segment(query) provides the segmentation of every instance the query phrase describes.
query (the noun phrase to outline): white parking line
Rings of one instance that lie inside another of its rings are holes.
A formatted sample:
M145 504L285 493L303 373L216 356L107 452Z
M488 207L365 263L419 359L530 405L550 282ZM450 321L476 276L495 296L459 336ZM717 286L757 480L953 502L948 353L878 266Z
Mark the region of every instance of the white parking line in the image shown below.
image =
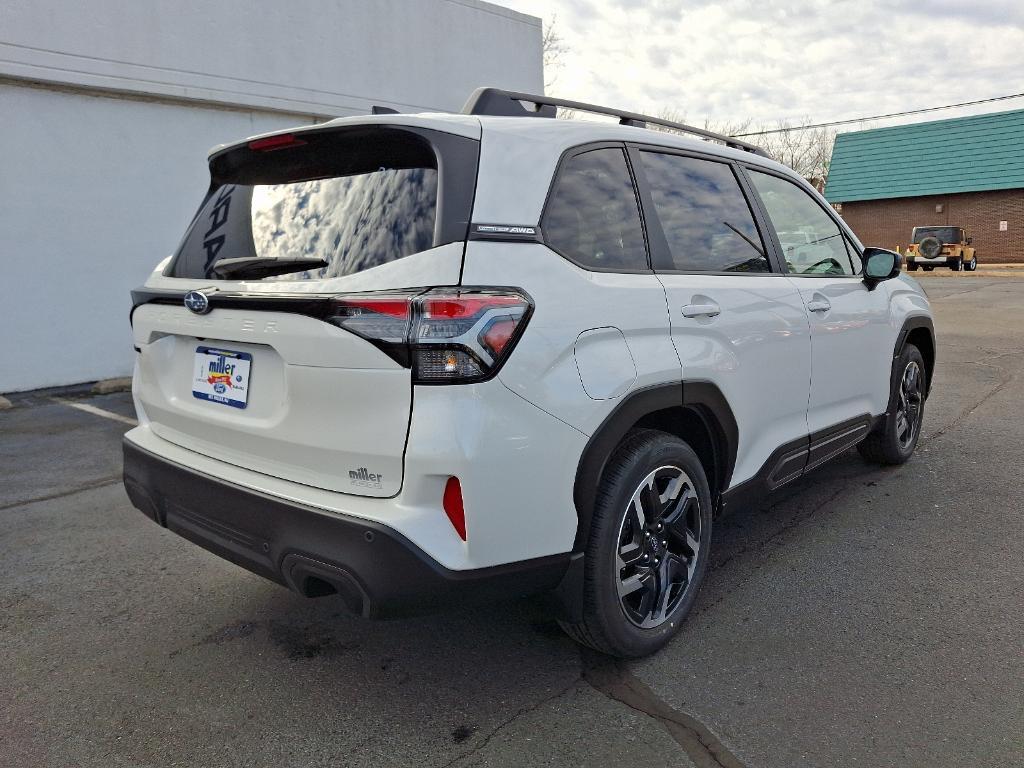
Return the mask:
M63 398L56 397L52 397L51 400L57 403L89 413L133 426L137 426L138 422L135 419L87 404Z

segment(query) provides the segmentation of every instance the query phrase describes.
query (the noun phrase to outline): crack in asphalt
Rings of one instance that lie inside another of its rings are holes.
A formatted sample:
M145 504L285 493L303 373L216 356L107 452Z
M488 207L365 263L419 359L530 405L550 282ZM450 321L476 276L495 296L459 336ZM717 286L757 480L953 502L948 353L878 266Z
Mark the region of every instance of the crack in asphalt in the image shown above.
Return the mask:
M743 762L721 742L711 730L696 718L673 707L666 702L620 662L592 651L583 650L581 655L583 668L582 678L594 689L611 699L652 718L659 722L697 768L746 768Z
M803 513L797 513L767 537L740 549L715 565L708 573L719 570L738 558L747 554L761 552L769 545L786 535L812 518L846 492L853 483L853 480L846 480L828 497ZM693 617L701 616L716 607L738 590L748 584L764 566L771 555L765 561L754 564L751 573L724 591L713 600L692 613ZM791 499L783 499L769 505L769 511L778 504Z
M470 749L454 758L448 762L443 764L442 768L448 768L462 762L483 750L498 734L524 716L536 711L547 704L576 689L583 678L582 673L569 684L556 692L545 697L530 705L519 708L515 713L500 723Z
M672 707L627 668L623 662L585 648L580 648L581 672L571 683L530 705L519 708L515 713L497 725L470 749L444 764L441 768L448 768L463 762L482 751L499 734L524 716L532 713L576 689L582 682L609 699L657 721L697 768L746 768L745 764L705 725L695 717Z
M988 401L1003 390L1017 378L1017 373L1001 366L995 365L990 362L1005 357L1024 354L1020 351L1010 351L988 358L988 361L965 361L960 364L975 365L992 369L1000 374L1001 381L972 406L961 411L951 422L934 433L926 437L922 435L919 442L925 444L930 443L948 433L953 429L961 425L967 418L981 407Z
M115 484L121 482L122 478L118 475L116 476L98 479L73 488L23 500L18 500L0 505L0 512L45 501L66 497L82 492Z
M993 283L989 282L982 285L969 287L963 290L954 291L943 295L944 296L936 296L935 300L936 302L976 292L985 288L990 287Z

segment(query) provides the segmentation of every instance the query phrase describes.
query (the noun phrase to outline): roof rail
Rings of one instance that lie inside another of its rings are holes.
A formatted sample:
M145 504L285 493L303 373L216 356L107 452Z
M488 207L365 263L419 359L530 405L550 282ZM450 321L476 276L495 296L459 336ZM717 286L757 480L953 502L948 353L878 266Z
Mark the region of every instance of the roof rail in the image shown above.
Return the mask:
M743 150L766 157L767 153L759 147L741 140L696 127L647 115L586 103L546 96L505 90L491 87L483 87L475 90L462 110L463 114L476 115L532 117L556 117L557 107L617 117L622 125L644 128L649 124L658 125L713 141L720 142L731 148ZM535 109L530 109L525 105L533 105Z

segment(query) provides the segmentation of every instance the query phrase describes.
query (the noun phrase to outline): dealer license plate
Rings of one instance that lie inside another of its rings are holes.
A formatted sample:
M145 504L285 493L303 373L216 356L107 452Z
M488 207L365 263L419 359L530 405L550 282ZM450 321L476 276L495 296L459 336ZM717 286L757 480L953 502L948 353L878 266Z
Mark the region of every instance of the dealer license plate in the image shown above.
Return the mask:
M192 391L194 397L242 409L246 407L248 394L252 356L246 353L205 346L200 346L195 351Z

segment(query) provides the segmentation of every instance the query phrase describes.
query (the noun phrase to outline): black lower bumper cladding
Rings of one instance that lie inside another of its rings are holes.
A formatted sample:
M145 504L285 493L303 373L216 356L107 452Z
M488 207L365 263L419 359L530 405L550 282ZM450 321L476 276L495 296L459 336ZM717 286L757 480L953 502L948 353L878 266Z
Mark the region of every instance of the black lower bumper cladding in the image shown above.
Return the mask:
M174 463L145 450L124 439L124 483L131 502L154 521L206 549L238 565L310 597L338 593L351 610L366 617L383 618L429 612L458 605L488 602L551 590L559 584L571 561L568 553L480 569L456 571L445 568L395 530L377 523L301 505L230 484Z

